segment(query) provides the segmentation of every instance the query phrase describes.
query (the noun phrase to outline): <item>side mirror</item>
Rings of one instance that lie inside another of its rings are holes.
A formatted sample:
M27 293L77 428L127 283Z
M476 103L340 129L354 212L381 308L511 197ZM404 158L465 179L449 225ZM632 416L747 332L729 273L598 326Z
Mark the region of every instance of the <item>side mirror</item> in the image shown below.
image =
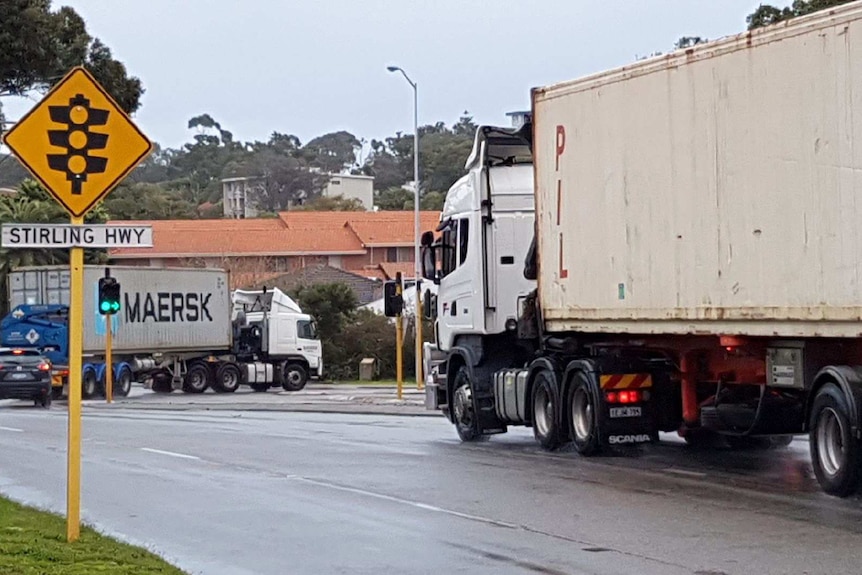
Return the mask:
M422 275L424 279L431 280L437 283L436 264L436 246L423 246L421 255L422 257Z

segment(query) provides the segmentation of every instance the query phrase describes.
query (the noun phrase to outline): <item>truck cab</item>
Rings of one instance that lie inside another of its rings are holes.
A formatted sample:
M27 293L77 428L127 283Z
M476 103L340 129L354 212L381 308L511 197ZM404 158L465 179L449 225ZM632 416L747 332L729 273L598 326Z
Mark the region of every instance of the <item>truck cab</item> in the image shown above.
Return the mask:
M232 319L239 336L234 338L235 354L240 361L263 361L281 366L283 379L295 386L303 386L310 375L321 377L323 372L322 345L317 333L316 323L310 315L303 313L299 305L280 289L265 289L259 290L235 290L232 295Z
M518 354L516 336L521 308L535 286L535 282L524 277L525 259L534 234L534 204L532 156L529 144L530 129L528 124L520 129L481 126L477 130L472 151L465 165L467 173L448 189L435 240L434 231L427 231L422 238L423 276L437 286L437 296L426 295L426 314L434 320L436 343L426 347L426 399L429 409L447 405L446 378L452 378L460 365L479 366L489 347L510 348L512 354Z

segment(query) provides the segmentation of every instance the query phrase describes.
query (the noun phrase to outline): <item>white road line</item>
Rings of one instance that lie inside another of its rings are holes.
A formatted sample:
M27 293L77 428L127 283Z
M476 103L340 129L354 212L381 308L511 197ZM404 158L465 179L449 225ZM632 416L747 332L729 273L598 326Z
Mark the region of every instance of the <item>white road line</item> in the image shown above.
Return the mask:
M515 524L484 517L459 512L419 502L357 488L345 486L295 475L288 475L287 479L306 483L322 487L356 494L410 506L425 510L444 514L468 520L505 528L514 529L521 529L521 526Z
M189 455L168 451L150 448L139 448L142 450L147 452L169 456L178 458L194 460L199 460L202 458L195 456Z
M21 433L25 432L23 431L25 430L16 428L0 426L0 430L14 432Z
M679 475L695 477L702 478L707 476L706 473L677 469L672 468L668 468L664 470L665 472Z

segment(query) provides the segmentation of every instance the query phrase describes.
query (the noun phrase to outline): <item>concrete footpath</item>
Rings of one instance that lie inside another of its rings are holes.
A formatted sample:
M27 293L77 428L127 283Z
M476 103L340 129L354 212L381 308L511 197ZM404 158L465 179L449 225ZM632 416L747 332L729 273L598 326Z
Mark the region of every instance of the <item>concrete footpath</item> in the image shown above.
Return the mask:
M202 394L188 394L178 391L169 394L155 393L136 385L126 398L115 398L114 403L108 404L104 398L84 400L84 409L110 409L114 408L158 410L236 410L259 411L296 411L443 417L439 411L426 410L424 406L424 390L417 390L415 385L403 387L402 399L398 399L396 386L353 385L310 382L301 392L288 392L278 388L273 388L264 393L255 392L244 386L235 392L226 394L216 393L210 390ZM55 401L56 407L65 406L66 401Z

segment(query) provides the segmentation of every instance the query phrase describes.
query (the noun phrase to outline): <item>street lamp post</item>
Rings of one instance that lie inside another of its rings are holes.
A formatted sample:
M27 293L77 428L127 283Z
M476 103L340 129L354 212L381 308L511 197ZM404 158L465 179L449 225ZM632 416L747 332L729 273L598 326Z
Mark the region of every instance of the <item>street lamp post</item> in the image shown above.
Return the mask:
M422 330L421 299L420 233L419 157L418 116L418 92L417 83L413 82L402 68L395 66L388 66L387 71L392 72L400 72L411 86L414 93L414 259L415 301L415 318L416 326L415 351L416 359L415 370L418 389L422 389L424 381L423 376L423 353Z

